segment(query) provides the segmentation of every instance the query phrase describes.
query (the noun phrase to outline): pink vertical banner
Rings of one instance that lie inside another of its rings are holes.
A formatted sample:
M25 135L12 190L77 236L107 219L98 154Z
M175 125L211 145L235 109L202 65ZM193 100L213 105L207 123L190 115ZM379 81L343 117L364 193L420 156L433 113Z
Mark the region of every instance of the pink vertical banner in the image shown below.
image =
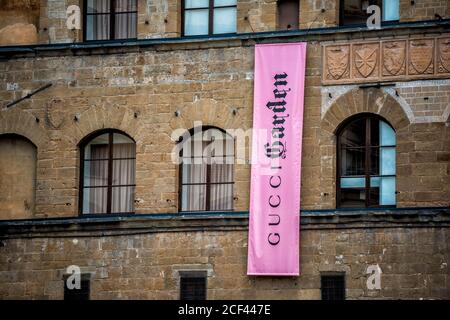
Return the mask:
M299 276L300 199L301 173L301 161L303 118L306 51L306 43L255 45L254 99L250 207L247 275Z

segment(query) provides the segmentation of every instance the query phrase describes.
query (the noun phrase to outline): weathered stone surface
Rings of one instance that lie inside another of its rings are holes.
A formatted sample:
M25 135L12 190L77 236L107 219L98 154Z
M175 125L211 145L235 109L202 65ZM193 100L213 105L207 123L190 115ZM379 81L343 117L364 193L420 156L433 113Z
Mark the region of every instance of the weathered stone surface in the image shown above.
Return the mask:
M9 25L1 29L0 30L0 45L16 45L37 44L38 40L36 27L32 24L16 23L15 24Z
M101 237L86 237L76 233L75 229L84 230L99 228L99 221L69 222L72 228L68 229L63 220L27 225L35 230L28 234L15 233L12 229L2 229L3 237L0 249L0 299L63 299L63 277L69 265L78 265L84 273L90 274L91 284L91 299L179 299L179 272L189 270L206 270L208 275L208 299L320 299L320 274L327 272L346 272L346 299L366 299L371 298L448 299L450 295L448 282L450 251L448 242L449 226L448 208L440 213L423 210L417 212L398 212L398 216L388 213L377 212L353 216L326 215L322 212L317 215L310 213L302 218L300 255L301 277L276 278L268 277L247 277L246 272L247 250L247 219L245 215L226 218L221 217L199 218L131 218L114 225L113 221L105 222L113 232ZM369 290L366 284L368 278L367 269L370 265L377 265L382 269L380 290ZM138 236L134 229L140 225L145 227ZM166 228L155 232L155 228ZM41 238L45 230L47 237ZM197 229L201 223L202 232ZM15 230L20 230L16 223Z

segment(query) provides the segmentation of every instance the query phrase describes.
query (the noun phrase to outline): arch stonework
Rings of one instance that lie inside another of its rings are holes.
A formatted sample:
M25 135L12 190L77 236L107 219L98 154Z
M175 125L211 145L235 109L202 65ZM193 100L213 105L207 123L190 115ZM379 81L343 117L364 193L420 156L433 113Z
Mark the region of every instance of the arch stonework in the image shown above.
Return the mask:
M187 104L180 108L178 117L174 117L170 123L170 127L174 130L182 128L187 130L194 127L199 123L224 129L224 130L231 129L244 128L243 122L242 124L238 115L233 116L233 110L228 106L213 99L202 99L195 102Z
M402 140L411 123L410 120L402 107L397 100L392 97L389 93L383 90L375 88L360 89L358 88L347 92L335 100L335 101L326 112L321 121L319 142L320 146L320 165L321 169L320 190L322 190L321 197L321 205L323 209L336 208L336 132L340 125L349 117L362 113L371 113L379 115L386 119L395 129L397 136L397 145L400 146L406 142ZM404 160L397 155L397 166L402 165Z
M94 106L76 116L78 120L74 121L64 130L74 147L77 147L81 140L88 135L96 131L104 129L117 129L123 131L131 137L137 142L141 137L143 131L140 118L143 115L137 115L136 119L135 114L130 108L119 106Z
M401 129L410 124L410 120L402 107L390 94L383 90L374 88L370 88L366 89L355 89L348 92L339 97L330 107L325 114L321 122L321 128L326 131L333 133L335 133L337 128L344 120L353 115L367 112L377 114L385 118L393 126L396 131Z
M29 140L38 148L38 152L44 148L48 142L48 136L46 131L43 126L42 121L37 122L36 117L29 112L22 109L16 108L11 109L0 110L0 134L8 134L8 133L21 135Z

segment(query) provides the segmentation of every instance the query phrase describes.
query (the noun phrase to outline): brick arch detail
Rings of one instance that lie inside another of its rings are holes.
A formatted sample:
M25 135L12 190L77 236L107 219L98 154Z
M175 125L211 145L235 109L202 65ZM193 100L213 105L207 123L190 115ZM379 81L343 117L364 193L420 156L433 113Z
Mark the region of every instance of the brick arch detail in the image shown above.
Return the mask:
M188 130L192 128L197 127L200 125L205 125L217 127L226 130L231 129L244 128L244 124L240 120L239 114L237 113L233 116L233 109L225 104L219 102L213 99L202 99L195 102L187 104L178 110L179 115L174 117L170 123L171 130Z
M83 138L96 131L104 129L117 129L126 133L137 142L142 138L143 130L141 125L141 119L138 119L143 116L138 114L136 119L135 113L127 107L115 106L111 107L103 106L93 106L77 116L77 121L74 120L66 130L68 133L69 138L74 146L77 146Z
M45 129L43 126L42 121L38 122L36 121L36 117L29 112L21 109L15 108L17 109L4 110L0 111L0 134L17 134L22 136L26 138L34 144L38 149L38 150L42 150L47 144L49 139Z
M369 88L367 89L354 89L337 98L327 111L321 122L321 128L330 133L334 134L341 123L349 117L361 113L373 113L381 116L391 123L395 130L399 130L407 126L412 122L402 105L387 91L375 88Z

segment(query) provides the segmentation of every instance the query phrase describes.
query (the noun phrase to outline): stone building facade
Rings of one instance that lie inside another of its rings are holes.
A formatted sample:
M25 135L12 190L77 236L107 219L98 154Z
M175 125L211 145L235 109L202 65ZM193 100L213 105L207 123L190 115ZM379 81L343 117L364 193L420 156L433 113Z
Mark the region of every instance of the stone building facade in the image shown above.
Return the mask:
M137 0L136 39L85 42L83 30L69 30L66 26L66 10L69 5L79 5L84 12L83 1L52 0L30 1L0 1L0 17L15 15L18 20L0 23L0 173L0 299L64 299L64 278L68 266L76 265L90 278L90 299L178 299L180 295L180 273L192 271L206 271L207 299L321 299L321 276L341 273L345 278L345 294L348 299L387 298L391 299L450 298L450 59L450 2L433 0L399 1L399 21L374 30L359 26L342 26L342 3L338 1L299 0L299 24L291 30L277 31L279 1L238 0L236 7L236 32L232 34L183 37L183 0ZM189 130L201 124L232 132L252 129L255 43L307 42L302 171L300 277L250 277L246 275L248 214L250 190L249 142L236 147L244 157L235 159L232 210L188 213L180 211L180 168L172 160L180 129ZM338 201L338 168L337 135L342 125L356 115L377 114L395 129L396 204L388 208L340 208ZM114 129L127 135L135 142L135 191L133 197L134 214L82 215L82 147L86 137L106 129ZM367 267L377 265L382 269L381 289L369 289L366 284ZM21 35L28 24L34 26L36 34L23 39L11 37L10 29ZM364 60L369 68L360 68L361 55L369 51L372 58ZM9 104L32 93L31 97L9 107Z

